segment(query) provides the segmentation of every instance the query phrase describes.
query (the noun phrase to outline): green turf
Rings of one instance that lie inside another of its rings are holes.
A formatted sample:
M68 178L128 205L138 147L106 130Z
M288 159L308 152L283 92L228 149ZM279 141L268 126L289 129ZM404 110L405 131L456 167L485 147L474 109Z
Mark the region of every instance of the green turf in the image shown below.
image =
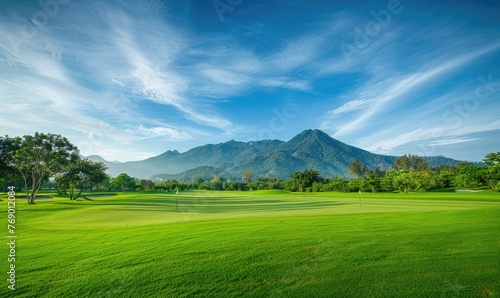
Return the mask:
M178 194L134 193L74 201L56 197L28 206L24 200L17 201L17 287L14 297L322 297L483 297L500 295L500 194L487 191L475 193L457 193L443 192L404 194L287 193L278 191L236 192L217 192L193 191ZM6 196L0 196L0 224L7 230ZM7 271L8 245L0 248L1 269ZM9 297L8 283L4 277L0 297Z

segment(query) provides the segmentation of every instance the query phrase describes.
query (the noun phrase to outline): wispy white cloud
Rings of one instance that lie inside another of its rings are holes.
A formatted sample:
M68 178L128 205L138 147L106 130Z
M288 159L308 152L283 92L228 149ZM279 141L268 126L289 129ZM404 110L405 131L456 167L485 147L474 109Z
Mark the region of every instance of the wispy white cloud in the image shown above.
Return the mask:
M337 108L330 111L327 113L335 116L354 111L363 109L375 103L378 99L377 98L374 98L370 99L358 99L350 101Z
M242 85L248 82L248 78L246 76L230 71L222 69L218 69L210 68L205 70L202 72L214 82L217 83L224 85L230 85L237 86Z
M295 90L307 91L311 90L310 84L311 83L305 80L295 80L283 78L271 78L269 79L261 80L260 84L261 86L270 87L280 87Z
M450 70L462 67L476 58L496 50L500 48L500 44L494 43L468 54L460 55L436 66L432 66L425 70L412 73L396 79L387 80L384 88L380 89L378 87L366 86L361 93L373 93L375 97L369 100L369 104L364 105L365 111L355 119L344 126L335 132L334 136L340 137L353 132L363 127L370 118L384 110L393 108L389 103L402 99L404 95L412 91L417 87L429 82L431 79L438 80L440 75L443 75ZM347 103L347 106L360 104L358 101L353 104ZM361 102L366 102L366 99Z
M288 71L293 70L301 66L314 60L315 57L319 54L318 52L321 47L320 45L325 42L324 37L321 35L311 36L304 36L296 40L286 43L282 50L270 56L268 60L269 65L279 71Z
M428 145L433 146L443 146L457 144L461 143L470 142L478 140L480 140L480 138L467 138L460 137L456 138L450 138L439 140L435 140Z
M391 138L385 138L375 142L370 145L363 147L372 152L376 152L382 154L388 154L392 153L394 149L404 144L412 142L419 141L426 139L433 135L440 135L442 131L438 129L434 129L427 127L419 128L411 131L405 132Z
M475 91L478 86L477 80L462 85L454 91L429 101L408 113L393 116L385 129L378 130L357 140L356 145L371 151L379 153L390 154L397 152L398 148L417 143L416 149L418 154L432 155L434 146L457 144L473 138L462 136L500 129L500 121L496 115L496 111L500 106L498 102L480 101L475 97ZM469 110L463 106L470 101L478 100ZM485 122L484 119L491 119Z
M171 129L160 121L148 118L137 107L137 103L123 96L135 88L158 92L149 95L162 95L161 100L166 99L169 91L162 73L152 67L150 62L146 60L140 61L129 59L136 63L137 68L132 68L130 62L117 44L110 42L114 27L109 23L101 28L93 28L91 24L104 23L99 18L103 12L109 11L111 7L99 7L94 15L85 13L91 6L82 8L76 2L74 7L66 7L79 12L65 15L63 10L58 19L54 19L49 30L40 31L35 37L21 40L15 49L6 44L0 50L0 64L0 75L4 78L0 83L0 88L2 95L2 108L10 112L3 115L2 134L28 134L34 130L55 132L66 135L79 147L83 154L96 154L118 143L118 147L138 141L145 137L181 141L189 139L187 132ZM7 40L20 40L23 23L10 22L8 30L4 30L5 23L0 21L0 35ZM129 130L127 126L146 124L150 129ZM116 158L125 158L125 150L115 149ZM111 22L115 19L106 17L104 22ZM148 54L142 52L133 58ZM215 128L220 124L211 121ZM180 93L179 89L174 89L174 94ZM69 29L72 34L64 34ZM89 22L88 17L96 18ZM80 26L87 23L91 26ZM61 26L57 21L63 21Z
M189 133L168 127L146 127L141 124L136 128L130 131L133 133L137 131L137 132L147 138L156 137L166 137L172 140L187 140L193 138Z

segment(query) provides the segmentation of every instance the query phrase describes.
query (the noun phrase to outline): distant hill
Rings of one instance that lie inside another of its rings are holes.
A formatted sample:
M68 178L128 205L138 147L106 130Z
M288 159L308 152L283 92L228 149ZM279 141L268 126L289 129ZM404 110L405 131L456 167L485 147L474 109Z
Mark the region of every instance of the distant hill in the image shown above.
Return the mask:
M200 178L205 181L209 181L218 176L222 177L227 180L230 179L237 179L237 178L220 168L209 166L201 166L196 168L184 171L180 173L176 174L158 174L151 177L154 182L159 181L164 181L173 180L182 181L186 182L193 181Z
M183 153L175 151L167 151L163 154L140 161L126 162L122 163L106 161L98 156L87 157L92 160L102 161L109 167L108 172L111 176L116 176L120 173L125 172L134 177L143 178L159 178L166 180L176 179L182 181L189 181L195 178L209 179L219 175L229 179L240 179L244 170L252 170L254 177L269 176L287 179L296 171L307 169L317 169L323 177L330 177L334 175L349 175L348 167L354 160L359 160L373 169L377 167L387 170L397 157L393 156L375 154L356 147L350 146L335 139L320 130L305 130L287 142L278 140L269 140L246 142L238 142L233 140L223 143L200 146ZM424 157L433 167L441 164L454 165L460 161L440 156Z

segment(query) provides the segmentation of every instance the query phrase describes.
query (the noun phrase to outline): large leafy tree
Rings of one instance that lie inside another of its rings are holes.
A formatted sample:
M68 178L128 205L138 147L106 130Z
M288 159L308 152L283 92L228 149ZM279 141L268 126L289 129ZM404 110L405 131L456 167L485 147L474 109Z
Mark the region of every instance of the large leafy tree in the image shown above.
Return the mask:
M220 190L224 188L224 179L222 177L218 176L215 177L215 178L210 181L210 188L214 190Z
M11 166L12 162L12 157L11 153L19 149L19 138L11 138L8 136L4 137L0 136L0 182L2 182L3 187L6 192L8 184L12 185L11 183L19 179L16 170Z
M349 165L349 169L350 173L356 177L365 177L369 172L370 171L366 164L365 164L358 160L355 160L354 162Z
M318 181L320 172L316 170L305 170L302 172L298 171L291 175L292 181L291 180L292 188L292 189L296 189L300 192L303 192L305 188L312 187L312 186L314 182Z
M145 191L149 191L153 190L155 185L154 182L148 179L140 179L136 184L136 189L142 192Z
M393 184L394 188L404 192L405 193L407 193L412 190L414 182L411 175L407 170L402 169L397 171L393 178Z
M414 171L419 172L430 171L431 168L427 161L422 157L415 155L410 154L406 155L407 154L400 156L396 159L391 167L396 170L401 170Z
M490 166L484 167L481 171L481 177L485 185L492 190L498 192L500 191L500 166L498 165L496 166Z
M483 171L481 167L473 166L467 166L460 169L459 173L455 176L454 181L454 186L462 188L473 188L478 187L482 185L482 173Z
M500 165L500 152L495 152L497 153L491 153L487 154L483 160L484 163L488 166L496 166Z
M481 177L483 181L491 190L496 191L500 191L500 151L495 153L491 153L487 154L483 160L486 165L481 172Z
M393 184L394 188L407 193L411 191L417 191L424 192L432 188L435 184L433 181L433 176L429 173L423 172L419 172L404 170L395 171L393 178Z
M16 138L13 145L17 150L9 152L10 157L9 166L16 170L23 179L27 197L29 203L34 203L41 184L44 180L63 172L66 166L78 159L79 156L77 147L70 143L67 138L57 134L46 134L37 132L34 136L26 135L21 138Z
M245 170L242 175L242 178L244 182L249 183L252 181L253 174L252 170Z
M87 189L98 183L103 182L107 177L105 172L107 168L102 162L94 162L87 159L79 159L68 165L64 173L63 173L56 178L59 188L64 188L69 190L70 200L76 200L81 194L84 189Z
M127 189L133 189L135 186L135 182L134 178L125 173L121 173L116 177L112 179L110 184L112 188L120 188L124 194Z

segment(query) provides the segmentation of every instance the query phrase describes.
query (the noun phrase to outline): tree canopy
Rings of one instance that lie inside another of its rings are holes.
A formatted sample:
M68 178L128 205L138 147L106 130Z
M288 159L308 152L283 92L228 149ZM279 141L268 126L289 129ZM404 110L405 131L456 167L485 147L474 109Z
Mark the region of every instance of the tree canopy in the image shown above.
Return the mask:
M134 189L135 185L135 181L134 178L125 173L121 173L116 177L111 180L111 187L116 188L120 188L124 194L126 190Z
M8 165L19 173L24 182L27 198L29 203L34 203L36 197L43 180L63 172L66 166L75 161L79 158L79 153L77 147L70 143L67 138L57 134L46 134L37 132L34 136L26 135L22 137L11 139L12 144L10 146L16 149L9 152Z
M428 171L431 169L429 164L428 163L423 157L415 155L410 154L407 154L400 156L396 159L391 167L396 170L406 170L420 172Z
M484 163L488 166L496 166L500 165L500 152L495 152L497 153L491 153L487 154L483 160Z
M70 200L74 200L79 197L84 189L88 189L94 184L104 181L107 177L106 171L107 167L101 162L94 162L87 159L78 159L68 165L64 173L56 177L56 180L59 188L69 188ZM74 193L78 190L77 194Z
M370 170L367 166L367 165L358 160L355 160L354 162L349 165L349 169L350 173L356 177L364 177L368 174Z
M319 171L315 170L305 170L303 171L298 171L291 175L292 180L291 181L292 189L296 189L300 192L303 192L305 188L307 188L312 187L313 183L317 181L319 177Z

